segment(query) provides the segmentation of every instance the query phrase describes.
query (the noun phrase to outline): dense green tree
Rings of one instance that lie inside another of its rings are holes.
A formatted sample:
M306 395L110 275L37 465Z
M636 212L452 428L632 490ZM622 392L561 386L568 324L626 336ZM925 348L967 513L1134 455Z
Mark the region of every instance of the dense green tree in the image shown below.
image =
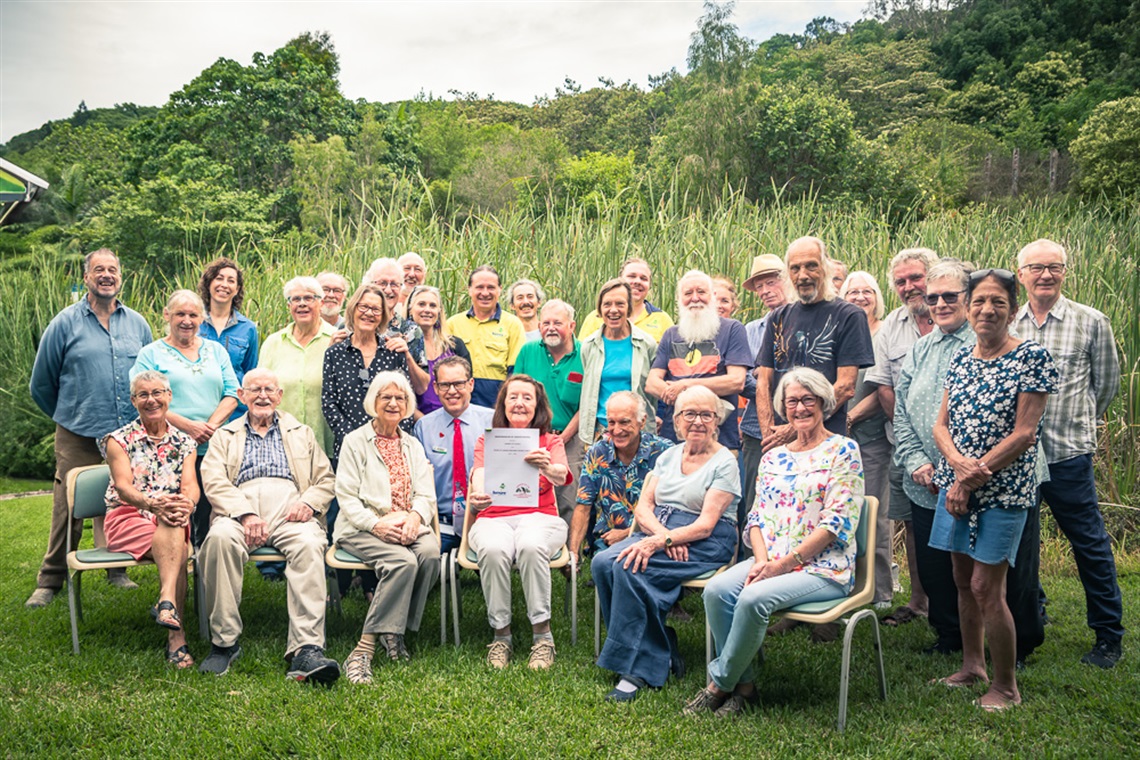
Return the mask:
M1082 191L1089 195L1127 196L1133 199L1140 197L1140 95L1100 104L1085 122L1071 148L1079 167L1079 185Z
M699 19L697 30L692 33L686 61L690 72L707 81L722 86L734 84L741 77L751 49L751 42L741 35L737 27L731 20L736 0L720 3L704 0L704 15Z

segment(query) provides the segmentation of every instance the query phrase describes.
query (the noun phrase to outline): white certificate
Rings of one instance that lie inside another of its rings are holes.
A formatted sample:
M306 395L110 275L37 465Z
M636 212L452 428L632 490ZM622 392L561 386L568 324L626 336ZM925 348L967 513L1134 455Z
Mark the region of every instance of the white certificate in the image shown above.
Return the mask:
M539 495L539 468L535 465L525 462L523 456L539 447L539 430L532 429L495 428L486 431L484 446L484 486L491 497L493 506L510 507L537 507Z

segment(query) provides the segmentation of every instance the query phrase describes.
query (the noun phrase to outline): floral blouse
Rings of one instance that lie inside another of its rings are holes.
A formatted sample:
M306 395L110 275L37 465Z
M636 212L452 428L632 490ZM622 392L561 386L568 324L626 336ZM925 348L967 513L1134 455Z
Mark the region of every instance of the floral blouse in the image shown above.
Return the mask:
M376 435L374 441L381 458L388 468L391 492L391 511L407 511L411 509L411 479L409 467L402 450L400 437L388 438Z
M1020 393L1056 393L1059 380L1058 371L1049 353L1038 343L1027 340L1005 354L990 360L975 359L972 347L964 346L951 358L944 384L948 397L949 430L955 446L964 457L980 458L1014 431ZM1035 507L1038 482L1036 472L1037 448L1031 446L1010 464L995 473L987 483L972 493L970 499L970 546L976 541L978 515L991 508L1024 509ZM945 458L939 458L933 482L942 490L949 489L956 480L955 473ZM1040 441L1042 424L1038 422L1036 434Z
M125 450L131 466L135 488L145 495L174 494L180 492L183 464L188 456L196 451L197 446L192 438L171 425L167 425L167 433L160 441L151 441L140 421L136 420L104 437L100 445L105 455L107 439L113 439ZM108 511L125 505L111 480L105 495L105 501Z
M835 582L849 592L853 588L857 549L855 539L864 491L863 469L859 447L854 440L838 434L829 437L813 450L792 452L785 446L777 447L762 457L757 477L755 506L749 516L745 536L746 545L752 545L749 533L752 526L760 527L770 562L789 555L818 527L824 527L837 538L817 555L809 559L804 571Z

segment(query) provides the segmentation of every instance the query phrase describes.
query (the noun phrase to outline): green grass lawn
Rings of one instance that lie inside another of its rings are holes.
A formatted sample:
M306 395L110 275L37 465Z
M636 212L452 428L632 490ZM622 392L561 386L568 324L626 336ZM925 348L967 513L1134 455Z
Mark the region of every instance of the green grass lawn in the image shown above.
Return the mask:
M81 655L71 655L66 593L42 611L24 609L48 532L50 496L0 502L4 539L0 556L0 752L7 757L337 757L341 756L598 757L837 757L1136 756L1140 746L1140 658L1128 637L1123 662L1108 673L1078 663L1093 641L1084 623L1084 599L1074 571L1045 577L1054 623L1020 680L1024 706L1003 714L986 715L970 705L971 694L928 685L928 680L954 671L956 659L918 653L932 638L922 622L883 632L889 697L880 702L871 663L869 629L858 631L846 734L835 733L841 642L814 646L801 631L768 642L759 684L763 707L758 714L733 722L680 716L680 705L703 685L703 617L699 596L684 599L695 620L678 626L689 675L628 705L605 705L600 699L614 681L592 663L592 589L580 592L579 642L571 647L560 577L555 579L555 632L559 658L549 673L526 670L525 610L516 592L516 662L505 672L491 672L482 661L489 638L481 593L474 575L463 574L463 646L439 646L439 595L429 602L423 631L409 639L414 659L404 666L377 665L374 685L355 688L342 679L329 691L284 680L285 587L262 581L251 566L247 569L242 657L224 679L167 669L161 657L165 636L146 613L158 593L154 569L132 570L140 591L111 589L96 572L83 583L86 619L80 624ZM328 653L342 661L356 641L366 608L359 593L345 600L343 618L329 612ZM1140 627L1138 561L1121 561L1127 628ZM191 634L191 651L200 662L209 646Z
M0 476L0 495L7 494L22 493L35 491L50 490L52 487L52 482L48 481L21 479L4 476Z

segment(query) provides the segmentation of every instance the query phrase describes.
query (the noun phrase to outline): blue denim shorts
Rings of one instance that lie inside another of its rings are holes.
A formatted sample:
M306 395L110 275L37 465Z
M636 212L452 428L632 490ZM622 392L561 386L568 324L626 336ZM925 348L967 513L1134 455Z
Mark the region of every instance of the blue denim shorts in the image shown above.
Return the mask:
M981 513L978 519L977 539L972 550L969 545L969 516L955 517L946 510L946 492L942 491L939 496L928 545L933 548L967 555L976 561L989 565L996 565L1006 561L1013 568L1020 542L1027 520L1028 512L1023 509L992 508Z

